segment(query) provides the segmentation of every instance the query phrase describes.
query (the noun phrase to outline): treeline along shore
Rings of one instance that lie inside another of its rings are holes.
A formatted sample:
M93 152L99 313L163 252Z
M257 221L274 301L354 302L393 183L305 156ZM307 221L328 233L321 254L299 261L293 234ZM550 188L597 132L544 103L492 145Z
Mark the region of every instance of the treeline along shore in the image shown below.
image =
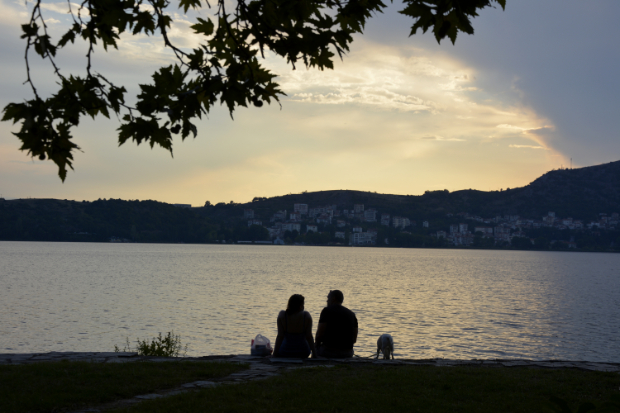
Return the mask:
M82 201L50 199L0 199L0 241L40 241L182 243L270 243L308 245L351 245L436 248L484 248L546 250L620 251L620 161L577 169L565 169L550 171L526 186L485 192L470 189L452 192L445 190L427 191L422 195L395 195L346 190L337 190L291 194L271 198L257 197L245 204L232 202L213 204L207 200L203 206L195 206L148 201L105 199Z

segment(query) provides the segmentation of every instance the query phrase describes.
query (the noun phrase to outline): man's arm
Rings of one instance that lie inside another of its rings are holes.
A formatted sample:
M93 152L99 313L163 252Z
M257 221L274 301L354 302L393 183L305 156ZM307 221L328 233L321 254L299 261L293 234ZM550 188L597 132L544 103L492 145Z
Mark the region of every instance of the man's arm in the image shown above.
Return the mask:
M356 343L358 335L358 327L356 327L358 326L354 327L353 332L353 343Z
M320 323L319 321L315 338L315 345L317 348L322 344L324 336L326 331L327 325L326 323Z

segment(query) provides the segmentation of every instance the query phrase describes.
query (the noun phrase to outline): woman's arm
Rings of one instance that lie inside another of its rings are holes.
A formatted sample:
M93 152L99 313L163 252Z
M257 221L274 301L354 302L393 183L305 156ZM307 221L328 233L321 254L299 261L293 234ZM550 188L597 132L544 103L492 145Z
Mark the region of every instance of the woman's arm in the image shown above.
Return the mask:
M305 333L306 339L309 344L311 351L312 355L312 359L317 357L315 345L312 334L312 319L311 315L307 312L307 325Z
M277 357L279 354L280 347L282 343L284 336L284 329L282 319L282 314L283 312L281 311L278 316L277 321L277 329L278 331L276 339L274 346L274 350L273 355Z

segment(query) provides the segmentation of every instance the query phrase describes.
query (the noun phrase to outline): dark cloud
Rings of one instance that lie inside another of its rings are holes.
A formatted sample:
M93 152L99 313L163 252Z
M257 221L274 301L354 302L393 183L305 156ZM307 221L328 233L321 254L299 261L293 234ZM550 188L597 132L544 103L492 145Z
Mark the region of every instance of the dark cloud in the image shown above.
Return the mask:
M372 19L367 27L366 37L387 44L397 44L417 47L437 53L451 55L477 70L477 86L493 97L509 104L520 104L531 107L537 114L550 120L556 127L555 131L536 131L536 135L549 138L554 148L567 156L579 156L581 164L592 164L620 158L620 125L617 120L620 103L620 83L617 78L620 68L620 50L617 46L617 17L620 13L620 2L613 0L602 0L587 3L577 0L521 0L508 2L506 10L486 8L474 21L475 35L460 35L454 47L449 41L438 45L431 34L407 37L411 19L395 13L402 5L393 5L383 14Z

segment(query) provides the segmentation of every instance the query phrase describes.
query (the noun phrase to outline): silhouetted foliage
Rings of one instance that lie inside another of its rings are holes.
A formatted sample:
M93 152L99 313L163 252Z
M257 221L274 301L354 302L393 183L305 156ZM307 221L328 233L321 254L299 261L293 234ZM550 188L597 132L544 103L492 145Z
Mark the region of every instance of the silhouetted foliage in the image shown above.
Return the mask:
M200 0L182 0L172 4L167 0L126 0L122 1L92 0L80 4L77 9L69 2L67 7L74 23L57 41L50 37L44 17L42 0L34 0L30 21L22 25L22 38L26 39L26 81L31 87L34 97L22 103L10 103L5 108L2 120L22 123L19 132L14 133L22 143L20 149L41 160L48 159L57 164L60 177L64 182L68 168L72 168L73 153L80 148L72 140L71 128L78 126L81 116L115 115L122 120L118 135L119 145L131 140L139 144L159 145L172 153L172 136L179 133L183 139L198 135L194 120L208 113L218 102L228 108L231 116L238 106L262 107L264 103L277 102L284 93L273 79L277 76L264 68L258 58L270 52L283 58L294 67L300 64L322 70L332 69L334 56L342 58L349 49L354 34L362 32L367 20L387 6L380 0L238 0L232 3L218 0L210 17L197 17L192 29L202 37L200 46L190 50L174 45L168 33L173 21L169 8L176 4L186 14L190 8L199 10L204 6ZM127 31L135 35L160 35L164 45L173 51L176 60L173 64L160 68L154 73L150 84L140 84L140 91L135 104L126 103L126 86L113 84L106 76L94 70L91 59L96 45L118 48L122 34ZM474 34L471 19L478 15L478 10L497 4L504 8L507 0L403 0L405 7L399 12L414 19L410 34L431 30L438 42L447 37L454 43L459 32ZM59 89L49 97L41 96L30 76L30 51L50 62L58 79ZM82 40L87 45L86 76L63 73L56 63L56 56L67 44Z

